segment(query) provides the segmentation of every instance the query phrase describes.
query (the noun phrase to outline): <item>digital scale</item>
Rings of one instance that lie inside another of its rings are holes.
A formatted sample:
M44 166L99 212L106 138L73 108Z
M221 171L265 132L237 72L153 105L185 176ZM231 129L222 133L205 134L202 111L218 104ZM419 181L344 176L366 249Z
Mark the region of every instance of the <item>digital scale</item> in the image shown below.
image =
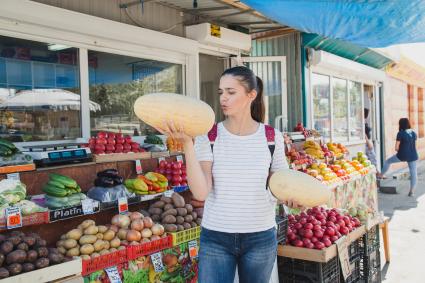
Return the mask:
M29 155L33 158L35 164L39 166L48 166L62 164L66 164L88 162L92 161L92 154L89 148L83 146L83 144L77 143L68 143L66 144L49 144L29 146L24 146L22 152Z
M295 142L298 141L304 141L306 139L303 133L301 132L288 132L287 134L291 139L291 140Z

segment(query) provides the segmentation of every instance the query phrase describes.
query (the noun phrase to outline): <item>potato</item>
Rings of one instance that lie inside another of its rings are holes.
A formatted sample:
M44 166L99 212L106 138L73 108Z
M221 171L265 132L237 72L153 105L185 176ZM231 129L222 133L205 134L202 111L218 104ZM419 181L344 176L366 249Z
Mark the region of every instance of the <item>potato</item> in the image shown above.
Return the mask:
M87 255L82 255L81 258L83 260L91 260L91 256Z
M3 279L9 277L10 273L9 272L6 268L2 267L0 269L0 279Z
M34 246L36 242L36 238L28 236L27 237L23 237L23 242L24 242L30 247Z
M67 249L70 249L76 247L78 243L77 242L77 241L73 239L69 239L65 241L64 242L63 246Z
M163 196L159 199L162 201L166 204L168 204L172 203L172 199L169 197Z
M331 190L321 182L315 178L307 174L294 170L284 169L286 170L279 170L272 175L269 182L270 189L274 196L281 201L286 201L291 200L304 207L313 207L328 203L331 195Z
M67 251L64 247L58 247L59 254L60 253L63 255L65 255Z
M15 263L24 263L26 259L27 255L25 251L21 250L16 250L10 253L6 256L6 263L9 265Z
M106 232L108 229L107 227L103 225L99 225L98 227L97 225L98 231L98 233L102 233L102 234Z
M0 268L2 266L4 261L5 261L5 256L2 254L0 254Z
M162 128L164 120L173 120L176 125L183 127L186 134L192 137L194 137L205 134L211 129L215 121L215 114L211 107L206 103L198 99L187 96L169 93L157 93L153 94L146 94L138 98L134 104L134 111L138 118L145 122L147 124L156 128Z
M178 208L176 209L179 216L186 216L188 213L187 209L185 208Z
M60 240L66 240L67 238L66 234L62 234L64 235L61 235Z
M186 223L187 221L189 223L193 221L193 219L192 215L186 215L184 218Z
M104 249L105 249L109 250L110 248L110 242L108 241L103 241L104 243Z
M47 241L43 239L39 238L37 239L36 240L36 245L39 247L45 247L47 245Z
M64 246L65 240L60 240L56 242L56 247L60 247Z
M193 222L190 223L192 228L198 227L197 226L196 222L191 221Z
M96 252L93 252L95 253L91 254L91 259L93 259L100 256L100 254Z
M176 215L178 214L176 209L170 209L168 210L163 213L162 213L161 217L163 218L168 215L178 216Z
M104 236L102 233L97 233L96 236L98 239L102 240Z
M5 255L6 255L12 251L14 247L13 243L9 241L6 241L2 243L0 247L0 252Z
M64 258L62 254L58 253L49 253L49 256L48 257L51 264L57 264L62 263Z
M174 205L170 203L169 203L165 205L163 209L165 211L167 211L171 209L174 209Z
M22 272L22 268L23 269L21 264L17 263L12 263L14 264L9 265L7 268L9 272L9 274L13 276L14 275L20 274Z
M67 234L66 232L66 238L69 239L73 239L77 241L81 238L82 234L81 230L77 229L72 229L74 230L70 230Z
M27 244L23 242L22 241L19 245L18 243L17 249L21 250L28 251L29 248Z
M98 254L102 255L109 254L109 251L105 249L105 250L100 251L100 253Z
M35 270L35 265L31 263L25 263L21 266L23 267L23 272L29 272Z
M161 220L161 216L156 214L155 214L151 216L152 220L155 222L159 222Z
M118 248L121 244L121 243L120 239L116 238L114 238L114 239L110 241L110 247L113 248Z
M160 208L154 207L150 207L152 208L149 208L148 212L152 215L157 214L159 215L162 214L163 210Z
M191 213L193 210L193 206L190 204L186 204L185 207L186 208L188 213Z
M202 218L197 218L195 222L200 226L201 226L202 220Z
M166 232L176 232L177 230L177 226L174 224L165 224L164 227Z
M84 244L84 245L80 247L80 254L84 255L88 255L92 254L95 250L94 246L90 244Z
M81 245L88 244L92 244L96 242L97 241L97 237L93 235L85 235L80 238L79 242Z
M151 207L156 208L160 208L162 209L164 207L166 203L163 201L160 200L156 202L151 205Z
M21 243L22 240L21 239L19 236L11 236L13 237L9 237L8 240L10 242L14 245L15 248L19 243Z
M95 225L95 221L88 219L89 220L85 220L80 224L82 229L84 229L88 228L88 227L93 225L93 226Z
M107 241L108 241L112 240L115 236L115 232L111 230L106 231L103 235L103 239Z
M183 197L177 193L174 193L172 196L173 203L176 208L184 208L185 206L185 201Z
M92 225L88 227L84 230L84 235L96 235L98 232L98 227L93 225Z
M183 224L185 221L183 216L177 216L176 219L176 223L179 224Z
M39 258L35 263L35 267L38 269L44 268L48 266L49 266L50 262L48 258L42 257L44 258Z
M197 213L194 211L191 213L193 220L196 220L198 217Z
M176 217L172 215L166 215L166 216L162 218L162 223L167 224L175 224L176 222Z
M184 226L180 224L178 224L177 227L177 231L183 231L184 230Z
M105 248L104 241L102 240L97 240L93 245L95 251L98 252L104 249ZM80 250L81 252L81 247Z
M190 229L192 228L191 224L186 222L182 224L184 225L183 226L185 230Z

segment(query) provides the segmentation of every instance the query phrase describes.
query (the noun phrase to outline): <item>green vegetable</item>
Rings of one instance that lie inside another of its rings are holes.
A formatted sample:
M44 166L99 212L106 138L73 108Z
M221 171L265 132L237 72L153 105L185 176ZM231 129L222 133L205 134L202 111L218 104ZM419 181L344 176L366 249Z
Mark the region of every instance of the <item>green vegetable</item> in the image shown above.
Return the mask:
M53 180L48 180L50 181L46 184L50 185L63 189L65 189L65 185L63 183Z
M78 185L76 181L66 176L54 173L50 173L49 175L50 179L61 183L65 186L69 188L77 188Z
M163 145L163 142L161 138L155 135L151 134L146 137L144 142L150 144L154 144Z
M8 203L9 204L14 204L26 198L26 186L18 180L5 179L0 181L0 204Z
M64 189L54 186L47 184L45 185L44 185L42 189L45 194L58 197L64 197L68 195L68 191Z

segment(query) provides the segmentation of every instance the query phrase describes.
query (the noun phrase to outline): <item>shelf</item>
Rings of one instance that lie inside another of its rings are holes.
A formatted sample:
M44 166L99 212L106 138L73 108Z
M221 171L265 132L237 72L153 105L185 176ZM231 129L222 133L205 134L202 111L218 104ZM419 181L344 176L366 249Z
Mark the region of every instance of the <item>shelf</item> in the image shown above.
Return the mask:
M22 164L24 165L20 165L6 166L0 167L0 174L4 174L17 173L22 172L33 171L36 169L35 164Z

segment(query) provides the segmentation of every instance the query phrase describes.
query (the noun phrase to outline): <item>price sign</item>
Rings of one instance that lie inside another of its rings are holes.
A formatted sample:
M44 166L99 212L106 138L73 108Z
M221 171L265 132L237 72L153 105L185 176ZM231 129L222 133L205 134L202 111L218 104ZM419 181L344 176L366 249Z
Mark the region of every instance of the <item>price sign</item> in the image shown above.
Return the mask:
M183 157L181 155L177 155L179 156L176 156L177 161L182 161L183 163Z
M122 283L118 270L116 266L112 266L114 267L105 268L105 270L111 283Z
M12 174L7 174L7 179L16 180L20 181L18 180L20 180L20 174L18 173L10 173Z
M189 255L191 259L199 257L198 256L198 248L197 241L195 240L188 242L189 254Z
M128 211L128 201L126 197L122 197L118 199L118 210L120 214L126 214Z
M349 245L348 240L346 236L343 236L343 237L339 239L335 242L337 246L339 260L340 262L342 273L345 281L349 275L350 273L351 275L351 266L349 260L348 247Z
M11 229L15 228L22 227L22 218L21 211L19 207L7 207L6 210L6 219L7 221L6 226L7 224L7 229Z
M139 174L143 174L143 169L141 163L141 161L139 160L135 160L135 165L136 173Z
M161 272L165 269L162 260L162 254L159 252L151 255L151 260L153 264L155 272L157 273Z
M172 197L172 196L174 192L173 190L168 190L164 192L164 196L168 197Z
M95 201L91 199L85 199L81 201L83 213L84 215L89 214L93 214L94 212L94 207L97 206L98 206L97 201Z
M160 161L165 161L165 158L163 157L159 157L158 159L158 163L162 162Z

